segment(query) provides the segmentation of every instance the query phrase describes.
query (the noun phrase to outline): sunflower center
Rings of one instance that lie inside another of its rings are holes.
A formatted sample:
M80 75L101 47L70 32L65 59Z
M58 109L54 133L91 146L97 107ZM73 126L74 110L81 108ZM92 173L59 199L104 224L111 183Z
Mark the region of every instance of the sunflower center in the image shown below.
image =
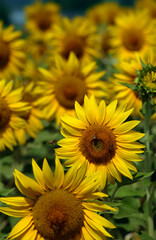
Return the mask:
M138 31L137 32L134 28L133 30L129 29L125 34L124 32L123 39L123 44L127 50L128 49L130 51L137 51L141 49L143 44L143 38L142 34Z
M152 71L150 72L146 72L148 73L144 76L143 81L143 82L146 86L147 87L152 89L156 89L156 72Z
M78 59L79 59L83 56L84 50L84 43L82 39L80 37L76 36L67 36L69 37L65 40L64 47L62 54L64 58L68 59L69 55L71 51L74 52Z
M1 41L0 44L0 69L2 69L6 67L9 61L10 54L10 50L8 44L4 42Z
M10 120L11 112L8 106L8 105L5 100L1 97L0 98L0 131L1 129L3 130L8 124Z
M33 208L33 215L34 225L41 235L43 237L49 240L67 240L73 238L76 234L80 232L80 230L83 225L84 218L82 204L81 206L81 201L78 199L72 194L64 190L55 190L47 193L39 198L35 204Z
M37 23L38 27L41 31L45 31L49 29L50 29L51 25L52 22L50 17L49 14L43 13L39 13L41 14L37 15Z
M84 82L85 81L81 79L74 76L65 76L61 78L56 85L55 90L56 99L57 99L60 104L61 105L66 108L69 109L74 109L75 100L76 101L78 101L82 106L84 99L84 97L86 93L86 87Z
M91 125L85 130L84 131L82 136L80 140L80 145L79 145L81 153L85 156L88 161L97 165L104 165L108 163L115 155L116 149L116 143L115 136L110 128L106 127L107 126Z

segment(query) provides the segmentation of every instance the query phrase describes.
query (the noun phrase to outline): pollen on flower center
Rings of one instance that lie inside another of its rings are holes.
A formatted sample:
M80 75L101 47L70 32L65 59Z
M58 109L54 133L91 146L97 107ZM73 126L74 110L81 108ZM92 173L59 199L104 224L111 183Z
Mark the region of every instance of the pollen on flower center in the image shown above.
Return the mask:
M143 82L146 86L146 87L154 89L156 89L156 72L152 71L150 72L146 72L148 73L144 76L143 81Z
M84 99L84 97L86 93L86 88L84 80L81 79L74 76L65 76L60 79L56 85L55 92L56 98L60 104L61 105L66 108L69 109L74 109L75 100L76 101L78 101L82 106Z
M85 130L84 130L83 134L80 140L80 144L79 146L82 153L86 158L88 161L97 165L104 165L108 162L115 156L116 148L116 143L115 136L110 128L109 128L105 126L96 125L92 125Z
M8 124L10 120L11 112L5 100L1 97L0 98L0 131L3 130L4 130L4 129Z
M4 42L0 41L0 69L1 69L5 68L9 61L10 54L10 50L8 44Z
M65 41L64 46L64 50L63 48L62 56L67 59L68 59L69 55L71 51L74 52L78 59L79 57L79 59L83 56L84 48L84 43L81 38L80 38L76 36L69 36Z
M139 31L138 33L135 29L131 30L128 30L125 34L124 32L123 39L123 44L125 47L126 48L131 51L136 51L140 50L143 44L143 40L142 33L141 35Z
M78 233L79 233L82 226L83 226L83 222L84 218L82 205L80 200L76 198L73 194L68 192L64 190L58 189L60 190L55 190L47 193L39 198L35 204L33 208L33 217L34 225L41 235L43 237L49 240L66 240L72 238Z

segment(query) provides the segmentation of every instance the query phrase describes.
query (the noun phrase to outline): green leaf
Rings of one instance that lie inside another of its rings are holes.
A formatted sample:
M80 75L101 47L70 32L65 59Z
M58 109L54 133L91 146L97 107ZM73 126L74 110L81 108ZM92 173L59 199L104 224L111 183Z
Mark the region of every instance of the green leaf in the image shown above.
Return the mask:
M4 197L8 196L8 194L12 192L12 190L13 192L15 188L11 188L13 189L5 190L0 191L0 196Z
M129 185L125 185L127 186L122 186L117 192L115 195L115 198L119 198L132 197L143 197L145 194L144 189L136 187L138 188L135 189L131 187L133 186Z
M0 240L4 240L7 239L8 234L6 234L0 233Z
M127 87L136 92L137 90L137 89L136 85L128 83L122 82L119 83Z
M141 219L146 220L146 216L142 213L140 213L138 209L140 208L139 203L137 199L133 198L125 198L127 199L123 199L122 204L123 205L119 206L119 212L116 216L115 214L114 217L115 219L130 218L137 218Z
M142 67L143 68L147 66L140 57L140 60Z
M54 132L51 134L50 135L50 131L46 130L41 131L40 133L38 133L37 137L34 141L35 145L36 144L43 142L47 143L47 145L50 141L54 140L57 141L61 134L58 133L60 132Z
M118 188L123 186L126 185L132 184L147 178L151 176L154 172L154 171L146 173L144 172L140 172L132 174L133 176L133 180L126 178L128 177L123 177L123 179L121 183L118 182L118 184L117 182Z
M141 235L139 235L140 239L141 240L153 240L155 239L151 237L145 232L141 232Z

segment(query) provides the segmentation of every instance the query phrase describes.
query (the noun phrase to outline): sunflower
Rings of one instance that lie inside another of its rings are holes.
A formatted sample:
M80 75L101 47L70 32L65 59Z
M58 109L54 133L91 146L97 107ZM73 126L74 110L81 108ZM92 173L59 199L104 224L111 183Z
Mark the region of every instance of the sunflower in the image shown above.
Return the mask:
M7 84L5 80L0 80L0 151L4 151L6 146L7 147L11 150L13 150L13 145L17 145L14 134L16 129L23 128L27 125L26 124L25 120L20 117L19 114L20 112L29 110L31 107L26 103L21 101L22 97L22 88L17 88L15 91L13 88L13 81L8 82Z
M121 183L121 173L132 180L132 176L129 170L137 171L132 161L141 161L142 159L136 154L144 151L139 149L145 146L135 141L144 136L144 134L130 130L141 122L134 120L123 123L131 113L133 109L125 111L125 104L116 109L117 100L114 101L106 107L103 99L98 106L93 94L90 99L86 95L84 99L84 110L77 101L75 104L75 110L78 118L74 118L66 115L61 118L62 126L62 134L65 138L59 141L58 144L62 148L57 148L56 152L61 159L67 159L65 162L65 166L71 166L77 163L80 165L87 162L88 174L98 171L102 190L104 188L107 178L112 183L114 183L114 177Z
M11 207L0 207L0 212L15 217L23 217L14 227L8 237L8 239L29 239L33 240L37 239L66 240L78 240L82 239L87 240L91 239L94 240L98 239L102 240L107 238L105 236L111 237L111 235L106 231L104 227L109 228L114 228L114 225L106 219L96 213L115 209L103 203L96 200L96 199L108 196L101 192L95 192L98 187L99 182L95 180L97 177L95 174L91 176L85 177L85 172L86 168L85 163L77 169L78 165L72 168L65 174L62 166L57 156L55 162L55 173L54 177L46 159L44 158L42 171L34 160L32 160L33 173L36 181L24 175L16 169L14 173L15 183L20 192L27 197L10 197L0 198L0 201L10 206Z
M24 86L23 92L23 96L22 100L26 102L28 102L31 107L31 109L21 114L21 117L26 121L26 125L25 128L20 128L15 130L15 135L19 143L23 145L26 143L26 133L33 138L36 138L36 134L42 130L43 129L43 125L41 121L44 117L42 112L36 107L35 108L34 103L39 96L36 91L35 85L34 82L31 82Z
M114 92L114 98L118 100L120 106L123 102L127 104L127 109L135 108L132 114L134 115L132 116L144 118L140 111L142 108L142 101L138 93L130 88L123 85L122 83L130 84L135 86L136 85L135 80L137 76L137 71L141 70L142 68L142 64L140 59L140 57L145 64L146 64L150 63L155 66L156 59L156 55L151 51L147 51L144 55L140 56L137 54L134 55L134 57L128 60L120 60L117 65L116 63L116 69L120 72L114 74L114 78L112 78L112 88L110 91L112 96L112 92ZM147 80L149 76L147 74L147 76ZM152 74L153 73L148 73L148 74ZM149 80L148 83L150 82Z
M53 28L54 24L60 21L59 10L60 10L58 5L54 3L41 3L40 1L36 1L33 5L27 6L25 10L26 12L26 28L29 32L33 34L42 35L43 37L43 38L50 33Z
M3 24L1 20L0 22L0 79L5 78L6 80L10 80L14 75L19 75L20 72L24 65L25 60L24 45L24 40L19 39L19 38L21 35L22 34L21 31L14 31L14 27L12 26L7 27L9 28L3 29Z
M36 104L42 106L44 114L50 120L56 117L57 124L60 124L60 118L64 113L68 113L70 115L74 115L75 111L74 106L75 101L78 101L82 106L83 104L85 94L89 96L94 94L96 98L100 99L106 95L104 91L105 87L105 82L98 80L104 75L105 71L98 72L94 72L97 67L95 62L86 63L78 60L74 53L70 53L68 60L63 59L61 56L57 56L55 60L55 67L50 71L46 70L42 68L40 70L43 76L41 81L39 82L40 88L38 91L41 95L40 99L36 100Z
M136 12L130 11L125 14L121 15L116 18L116 25L112 26L109 28L112 40L110 41L111 47L111 52L116 56L120 58L125 58L133 57L135 52L137 52L140 54L144 54L144 52L146 52L150 49L155 49L156 45L156 34L154 30L152 29L155 29L155 21L150 19L149 14L145 11L140 11Z
M86 13L87 17L97 24L105 23L106 24L110 25L114 25L115 21L115 19L119 14L121 11L121 7L115 2L105 2L96 5L89 9Z
M54 52L53 54L57 53L58 54L59 54L67 60L71 51L75 53L78 59L80 59L84 58L88 60L94 57L99 57L99 53L98 52L95 48L98 42L97 28L89 19L82 17L77 17L71 20L66 17L62 19L62 21L60 25L55 25L53 31L53 41L51 42L53 46Z

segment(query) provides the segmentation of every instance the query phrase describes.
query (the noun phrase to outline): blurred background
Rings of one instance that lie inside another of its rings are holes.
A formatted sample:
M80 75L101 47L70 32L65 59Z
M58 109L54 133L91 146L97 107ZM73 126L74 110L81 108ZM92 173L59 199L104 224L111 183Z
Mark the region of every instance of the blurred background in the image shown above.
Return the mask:
M23 1L17 0L0 0L0 19L2 19L3 20L5 25L7 25L11 23L17 25L17 26L23 24L24 20L24 8L26 5L30 5L34 3L36 1L32 0L21 0ZM74 16L80 14L78 15L84 14L85 11L90 7L94 5L106 1L88 0L79 0L75 1L71 0L56 0L50 2L55 2L61 6L62 14L66 15L70 17ZM114 0L113 2L118 2L120 5L125 6L133 6L135 0ZM44 0L41 2L49 2L51 1ZM107 0L107 2L112 2L112 1Z

